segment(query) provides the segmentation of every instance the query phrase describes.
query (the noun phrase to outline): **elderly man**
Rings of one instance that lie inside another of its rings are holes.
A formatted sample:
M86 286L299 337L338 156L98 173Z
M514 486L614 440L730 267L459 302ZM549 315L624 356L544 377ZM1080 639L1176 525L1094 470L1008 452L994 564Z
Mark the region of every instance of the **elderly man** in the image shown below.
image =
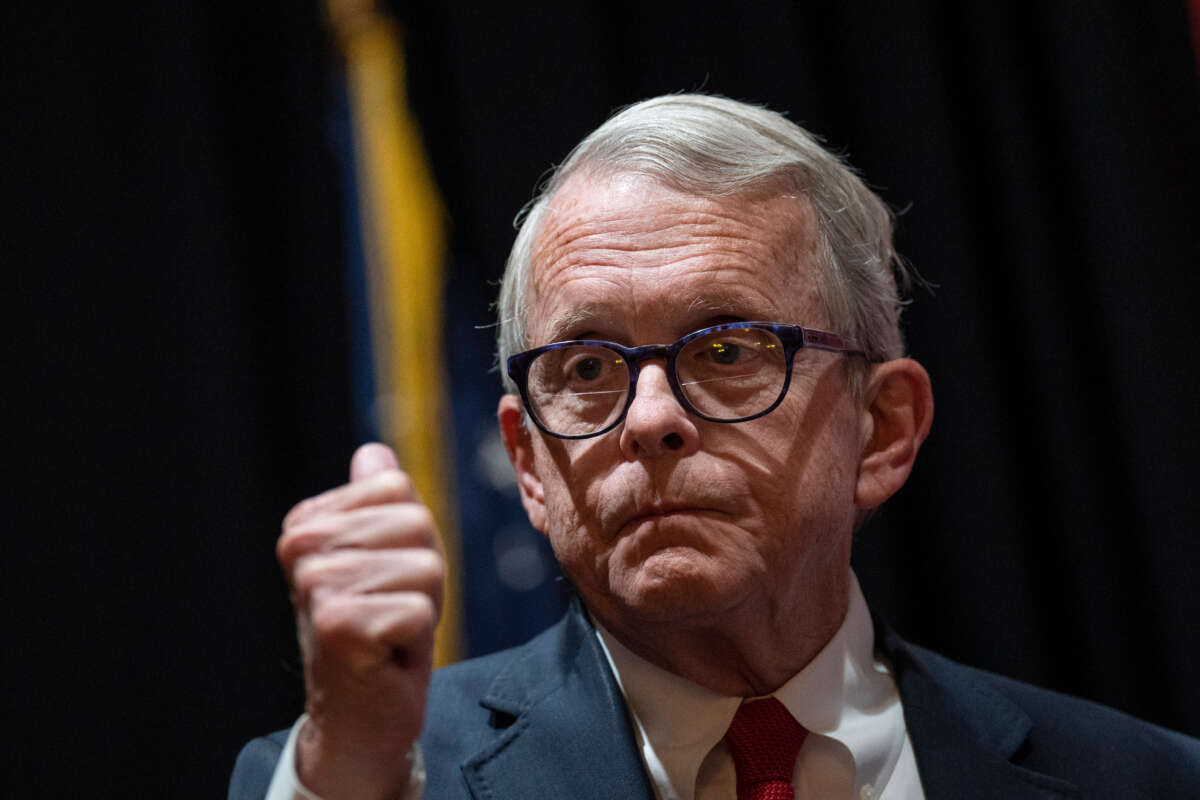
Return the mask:
M583 141L557 170L521 225L501 287L499 352L508 377L497 415L530 522L548 538L579 599L561 622L525 646L430 673L443 567L430 518L387 448L368 444L351 461L351 483L300 503L286 518L277 554L293 588L308 694L307 713L292 729L248 744L235 770L230 797L426 798L666 798L1175 797L1200 793L1200 743L1099 707L963 667L904 643L871 617L849 564L855 528L905 483L931 422L934 403L926 370L903 354L897 281L906 277L893 251L890 213L853 173L797 126L767 110L715 97L681 95L653 99L625 109Z

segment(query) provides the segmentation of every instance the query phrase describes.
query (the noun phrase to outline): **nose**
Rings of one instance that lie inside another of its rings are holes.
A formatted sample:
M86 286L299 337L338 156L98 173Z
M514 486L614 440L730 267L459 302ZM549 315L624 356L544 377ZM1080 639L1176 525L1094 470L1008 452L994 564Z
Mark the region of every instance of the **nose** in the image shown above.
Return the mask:
M677 401L671 389L664 366L646 363L642 368L637 381L635 396L627 412L620 434L620 447L628 459L655 458L670 454L680 457L694 453L698 447L698 432L693 419Z

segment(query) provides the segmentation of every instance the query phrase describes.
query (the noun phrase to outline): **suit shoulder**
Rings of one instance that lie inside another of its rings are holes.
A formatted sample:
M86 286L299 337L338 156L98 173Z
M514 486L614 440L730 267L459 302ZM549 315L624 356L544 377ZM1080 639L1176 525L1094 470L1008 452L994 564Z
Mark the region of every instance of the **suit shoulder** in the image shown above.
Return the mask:
M578 644L581 629L578 620L569 615L523 645L461 662L436 670L430 684L421 744L426 755L427 797L467 797L470 793L460 769L461 764L497 741L520 714L560 688L564 673L563 662Z
M911 649L918 654L925 666L942 682L950 684L979 684L997 692L1011 701L1032 717L1034 721L1071 723L1070 728L1085 733L1105 728L1111 732L1141 732L1151 737L1158 736L1177 741L1186 748L1193 748L1200 755L1200 740L1160 727L1127 713L1094 701L1047 689L996 673L963 664L929 650L910 645Z
M965 665L928 650L909 645L914 654L939 683L958 693L967 712L973 703L972 694L996 693L1028 716L1032 726L1019 760L1028 768L1064 770L1078 775L1090 774L1100 781L1110 780L1119 785L1138 775L1140 793L1150 784L1156 787L1148 796L1179 796L1195 791L1200 784L1200 739L1173 731L1096 702L1038 687L1012 678Z
M289 731L285 729L250 741L242 748L237 757L229 785L228 800L259 800L266 795L277 763L287 740Z
M572 614L568 613L557 622L524 644L460 662L436 670L431 681L430 702L469 697L477 701L502 674L515 669L521 673L533 672L539 675L552 675L556 673L555 664L561 657L563 648L576 646L572 640L578 637L578 624L573 624Z

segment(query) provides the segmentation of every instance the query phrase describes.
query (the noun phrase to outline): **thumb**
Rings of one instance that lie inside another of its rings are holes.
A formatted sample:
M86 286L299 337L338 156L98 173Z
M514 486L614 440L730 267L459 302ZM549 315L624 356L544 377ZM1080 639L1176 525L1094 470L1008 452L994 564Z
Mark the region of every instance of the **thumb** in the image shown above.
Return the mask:
M398 460L393 450L386 445L376 442L361 445L353 455L350 464L350 480L354 482L378 473L399 468Z

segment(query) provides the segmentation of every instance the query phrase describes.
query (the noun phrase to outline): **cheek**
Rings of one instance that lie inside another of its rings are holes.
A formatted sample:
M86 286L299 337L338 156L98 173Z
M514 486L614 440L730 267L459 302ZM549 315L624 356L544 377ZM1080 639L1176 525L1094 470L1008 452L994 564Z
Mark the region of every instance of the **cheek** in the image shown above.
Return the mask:
M581 527L581 517L566 484L561 481L547 483L545 491L547 522L547 533L558 550L559 540L569 542L576 538L576 530Z
M586 565L593 560L590 553L590 542L584 531L580 516L569 501L557 493L547 492L547 534L556 559L568 578L578 587L581 582L591 582L584 579L588 570Z
M619 498L629 496L628 488L619 479L621 457L617 447L615 435L611 435L573 442L554 441L538 443L536 462L543 481L549 530L590 538L603 538L605 520L611 521L612 512L619 504Z
M742 449L744 463L754 470L748 488L768 529L802 532L809 536L822 536L827 531L839 531L853 523L854 495L857 479L856 418L845 409L828 409L828 414L812 406L802 409L795 405L782 407L764 419L779 424L770 431L764 430Z
M596 520L597 497L600 488L597 481L580 474L566 452L546 449L539 454L545 504L547 534L557 559L567 573L577 584L585 579L585 573L597 569L602 543Z

